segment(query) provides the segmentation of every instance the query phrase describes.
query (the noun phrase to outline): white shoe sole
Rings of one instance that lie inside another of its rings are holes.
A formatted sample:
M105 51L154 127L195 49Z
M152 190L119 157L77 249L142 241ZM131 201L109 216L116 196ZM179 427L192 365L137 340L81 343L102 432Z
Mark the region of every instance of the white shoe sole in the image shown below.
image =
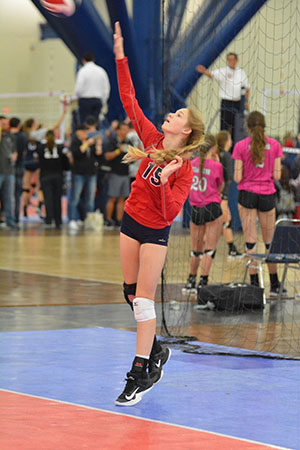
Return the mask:
M141 401L144 394L150 391L154 386L154 384L146 390L140 393L136 394L135 398L129 401L125 402L118 402L118 400L115 401L115 405L120 406L126 407L127 406L133 406ZM160 380L162 378L161 376Z
M208 301L207 303L202 305L198 304L194 306L194 309L197 310L209 310L211 311L215 309L215 304L212 302Z
M279 297L279 293L271 293L270 291L269 296L269 298L275 298ZM287 292L286 293L282 293L281 297L282 299L285 298L289 298L289 296Z

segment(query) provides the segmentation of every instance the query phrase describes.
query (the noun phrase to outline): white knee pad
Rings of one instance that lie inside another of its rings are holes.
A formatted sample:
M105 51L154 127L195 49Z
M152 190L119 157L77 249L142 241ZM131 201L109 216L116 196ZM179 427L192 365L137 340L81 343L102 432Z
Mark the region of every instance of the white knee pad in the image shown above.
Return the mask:
M149 299L140 297L136 297L133 301L133 303L134 315L137 322L142 322L151 320L156 318L155 308L155 304L154 301Z

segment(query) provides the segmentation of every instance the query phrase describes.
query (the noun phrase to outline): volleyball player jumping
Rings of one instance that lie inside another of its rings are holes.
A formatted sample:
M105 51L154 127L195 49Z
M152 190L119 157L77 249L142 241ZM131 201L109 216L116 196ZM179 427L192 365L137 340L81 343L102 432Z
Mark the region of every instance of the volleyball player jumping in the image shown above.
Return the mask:
M128 66L128 61L124 54L123 39L118 21L115 25L114 50L116 60L120 95L124 108L144 145L145 153L137 149L130 149L126 161L142 159L135 181L131 184L131 193L125 204L125 210L121 226L120 241L121 260L124 279L124 297L132 308L137 322L137 336L136 355L127 376L125 388L115 402L118 406L129 406L138 403L144 394L152 388L154 384L160 380L163 374L162 367L170 357L170 349L161 347L155 336L156 320L154 297L166 256L170 227L174 219L180 211L188 195L192 181L192 168L187 156L202 143L204 132L204 124L198 115L187 107L168 115L162 125L163 134L146 118L137 102Z

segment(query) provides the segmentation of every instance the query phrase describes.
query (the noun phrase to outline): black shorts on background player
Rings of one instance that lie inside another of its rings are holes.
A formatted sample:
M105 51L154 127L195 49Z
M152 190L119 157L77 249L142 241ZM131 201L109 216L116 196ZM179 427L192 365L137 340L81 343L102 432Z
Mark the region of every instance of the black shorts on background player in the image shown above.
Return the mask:
M242 206L249 209L256 209L262 212L267 212L275 208L276 198L276 194L262 195L243 190L240 190L239 193L238 203Z
M196 206L192 206L191 215L191 221L196 225L205 225L205 223L214 221L215 220L223 214L222 211L220 204L216 202L212 202L204 207L200 208Z

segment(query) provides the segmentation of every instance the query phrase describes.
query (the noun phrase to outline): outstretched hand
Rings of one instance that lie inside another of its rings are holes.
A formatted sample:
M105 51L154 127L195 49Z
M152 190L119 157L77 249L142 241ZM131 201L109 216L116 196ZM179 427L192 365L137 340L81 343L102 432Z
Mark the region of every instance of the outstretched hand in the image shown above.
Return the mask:
M183 163L183 159L179 156L175 156L176 159L171 161L170 162L170 163L165 166L162 171L161 174L160 181L161 179L161 184L165 184L167 181L169 176L181 167Z
M124 58L125 54L124 53L123 39L120 24L121 23L117 22L115 24L114 43L114 51L115 57L116 59L120 59Z
M206 67L202 65L197 65L196 68L197 71L202 74L205 74L206 70Z

